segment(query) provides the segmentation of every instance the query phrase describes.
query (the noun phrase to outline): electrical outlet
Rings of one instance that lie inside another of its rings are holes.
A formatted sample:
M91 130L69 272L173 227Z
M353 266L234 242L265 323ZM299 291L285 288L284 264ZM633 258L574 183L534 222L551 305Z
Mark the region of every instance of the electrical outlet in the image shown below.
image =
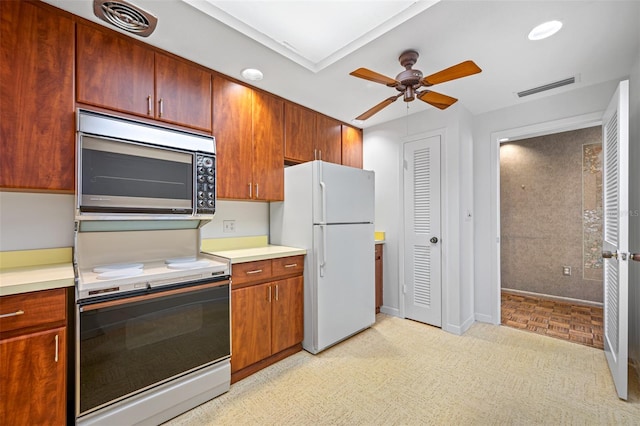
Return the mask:
M566 276L571 276L571 266L563 266L563 275Z
M223 220L223 232L226 233L234 233L235 231L235 220Z

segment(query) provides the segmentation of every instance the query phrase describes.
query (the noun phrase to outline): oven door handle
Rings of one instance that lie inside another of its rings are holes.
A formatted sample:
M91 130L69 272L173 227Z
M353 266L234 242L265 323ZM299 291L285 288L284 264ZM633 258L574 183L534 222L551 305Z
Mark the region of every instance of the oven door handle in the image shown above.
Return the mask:
M83 305L79 307L80 312L84 312L133 303L141 301L150 300L162 297L197 291L199 290L226 285L230 283L229 279L222 281L218 281L201 285L188 286L169 290L129 297L123 297L116 300L112 300Z

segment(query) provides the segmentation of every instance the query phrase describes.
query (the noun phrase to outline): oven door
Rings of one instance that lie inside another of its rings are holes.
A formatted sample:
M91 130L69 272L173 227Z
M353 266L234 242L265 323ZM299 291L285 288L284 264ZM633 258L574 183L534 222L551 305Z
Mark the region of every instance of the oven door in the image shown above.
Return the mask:
M194 206L194 154L166 148L161 148L112 139L80 134L79 138L78 187L78 207L81 212L134 213L192 214Z
M181 375L230 357L230 290L229 279L222 281L178 286L159 291L95 302L79 301L77 356L76 397L77 417Z

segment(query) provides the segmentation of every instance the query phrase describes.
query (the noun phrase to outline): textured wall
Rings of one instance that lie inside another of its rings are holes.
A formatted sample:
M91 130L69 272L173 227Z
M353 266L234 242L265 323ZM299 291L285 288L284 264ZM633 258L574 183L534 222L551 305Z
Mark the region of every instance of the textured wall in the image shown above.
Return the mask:
M566 297L602 303L602 268L599 255L601 243L601 157L600 153L601 127L593 127L502 144L500 151L501 248L501 269L502 287L549 295ZM563 266L571 266L571 276L563 276Z

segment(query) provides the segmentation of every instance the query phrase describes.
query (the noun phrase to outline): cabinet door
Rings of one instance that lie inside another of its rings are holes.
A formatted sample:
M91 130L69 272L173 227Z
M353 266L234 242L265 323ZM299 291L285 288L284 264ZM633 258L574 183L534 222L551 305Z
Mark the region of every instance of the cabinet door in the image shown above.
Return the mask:
M69 17L30 3L13 1L0 1L0 58L0 149L0 187L74 192L75 145L73 77L74 49L74 23Z
M159 53L155 53L156 101L157 118L163 121L182 125L211 132L212 116L211 85L211 74L200 68L190 64Z
M0 424L7 425L23 424L28 425L63 425L66 421L66 338L65 327L39 332L0 341L0 383L2 390L0 401Z
M363 168L363 148L362 131L347 125L342 125L342 164L348 166L359 168Z
M78 23L77 32L77 101L83 103L138 115L151 117L155 115L153 98L154 90L154 52L114 32L94 28Z
M315 138L315 120L316 114L312 111L292 103L286 101L285 106L285 144L284 155L285 159L295 162L304 162L314 160Z
M250 199L250 187L252 180L252 161L253 157L252 146L252 89L217 76L214 79L213 100L214 104L213 133L216 139L217 159L217 192L218 198L227 199Z
M271 300L272 296L270 284L262 284L233 290L231 299L232 303L232 344L231 367L234 372L270 356L271 352Z
M303 277L300 276L278 281L272 284L274 288L274 296L272 306L272 353L276 353L281 351L301 342L303 338Z
M320 114L316 114L316 144L317 148L320 152L317 158L321 160L338 164L341 164L341 157L342 153L341 142L341 123L338 121Z
M382 306L383 284L383 264L382 255L383 249L381 244L376 244L375 249L375 299L376 313L380 313L380 307Z
M253 179L253 199L269 201L280 201L284 199L284 106L283 101L273 96L261 92L253 91Z

